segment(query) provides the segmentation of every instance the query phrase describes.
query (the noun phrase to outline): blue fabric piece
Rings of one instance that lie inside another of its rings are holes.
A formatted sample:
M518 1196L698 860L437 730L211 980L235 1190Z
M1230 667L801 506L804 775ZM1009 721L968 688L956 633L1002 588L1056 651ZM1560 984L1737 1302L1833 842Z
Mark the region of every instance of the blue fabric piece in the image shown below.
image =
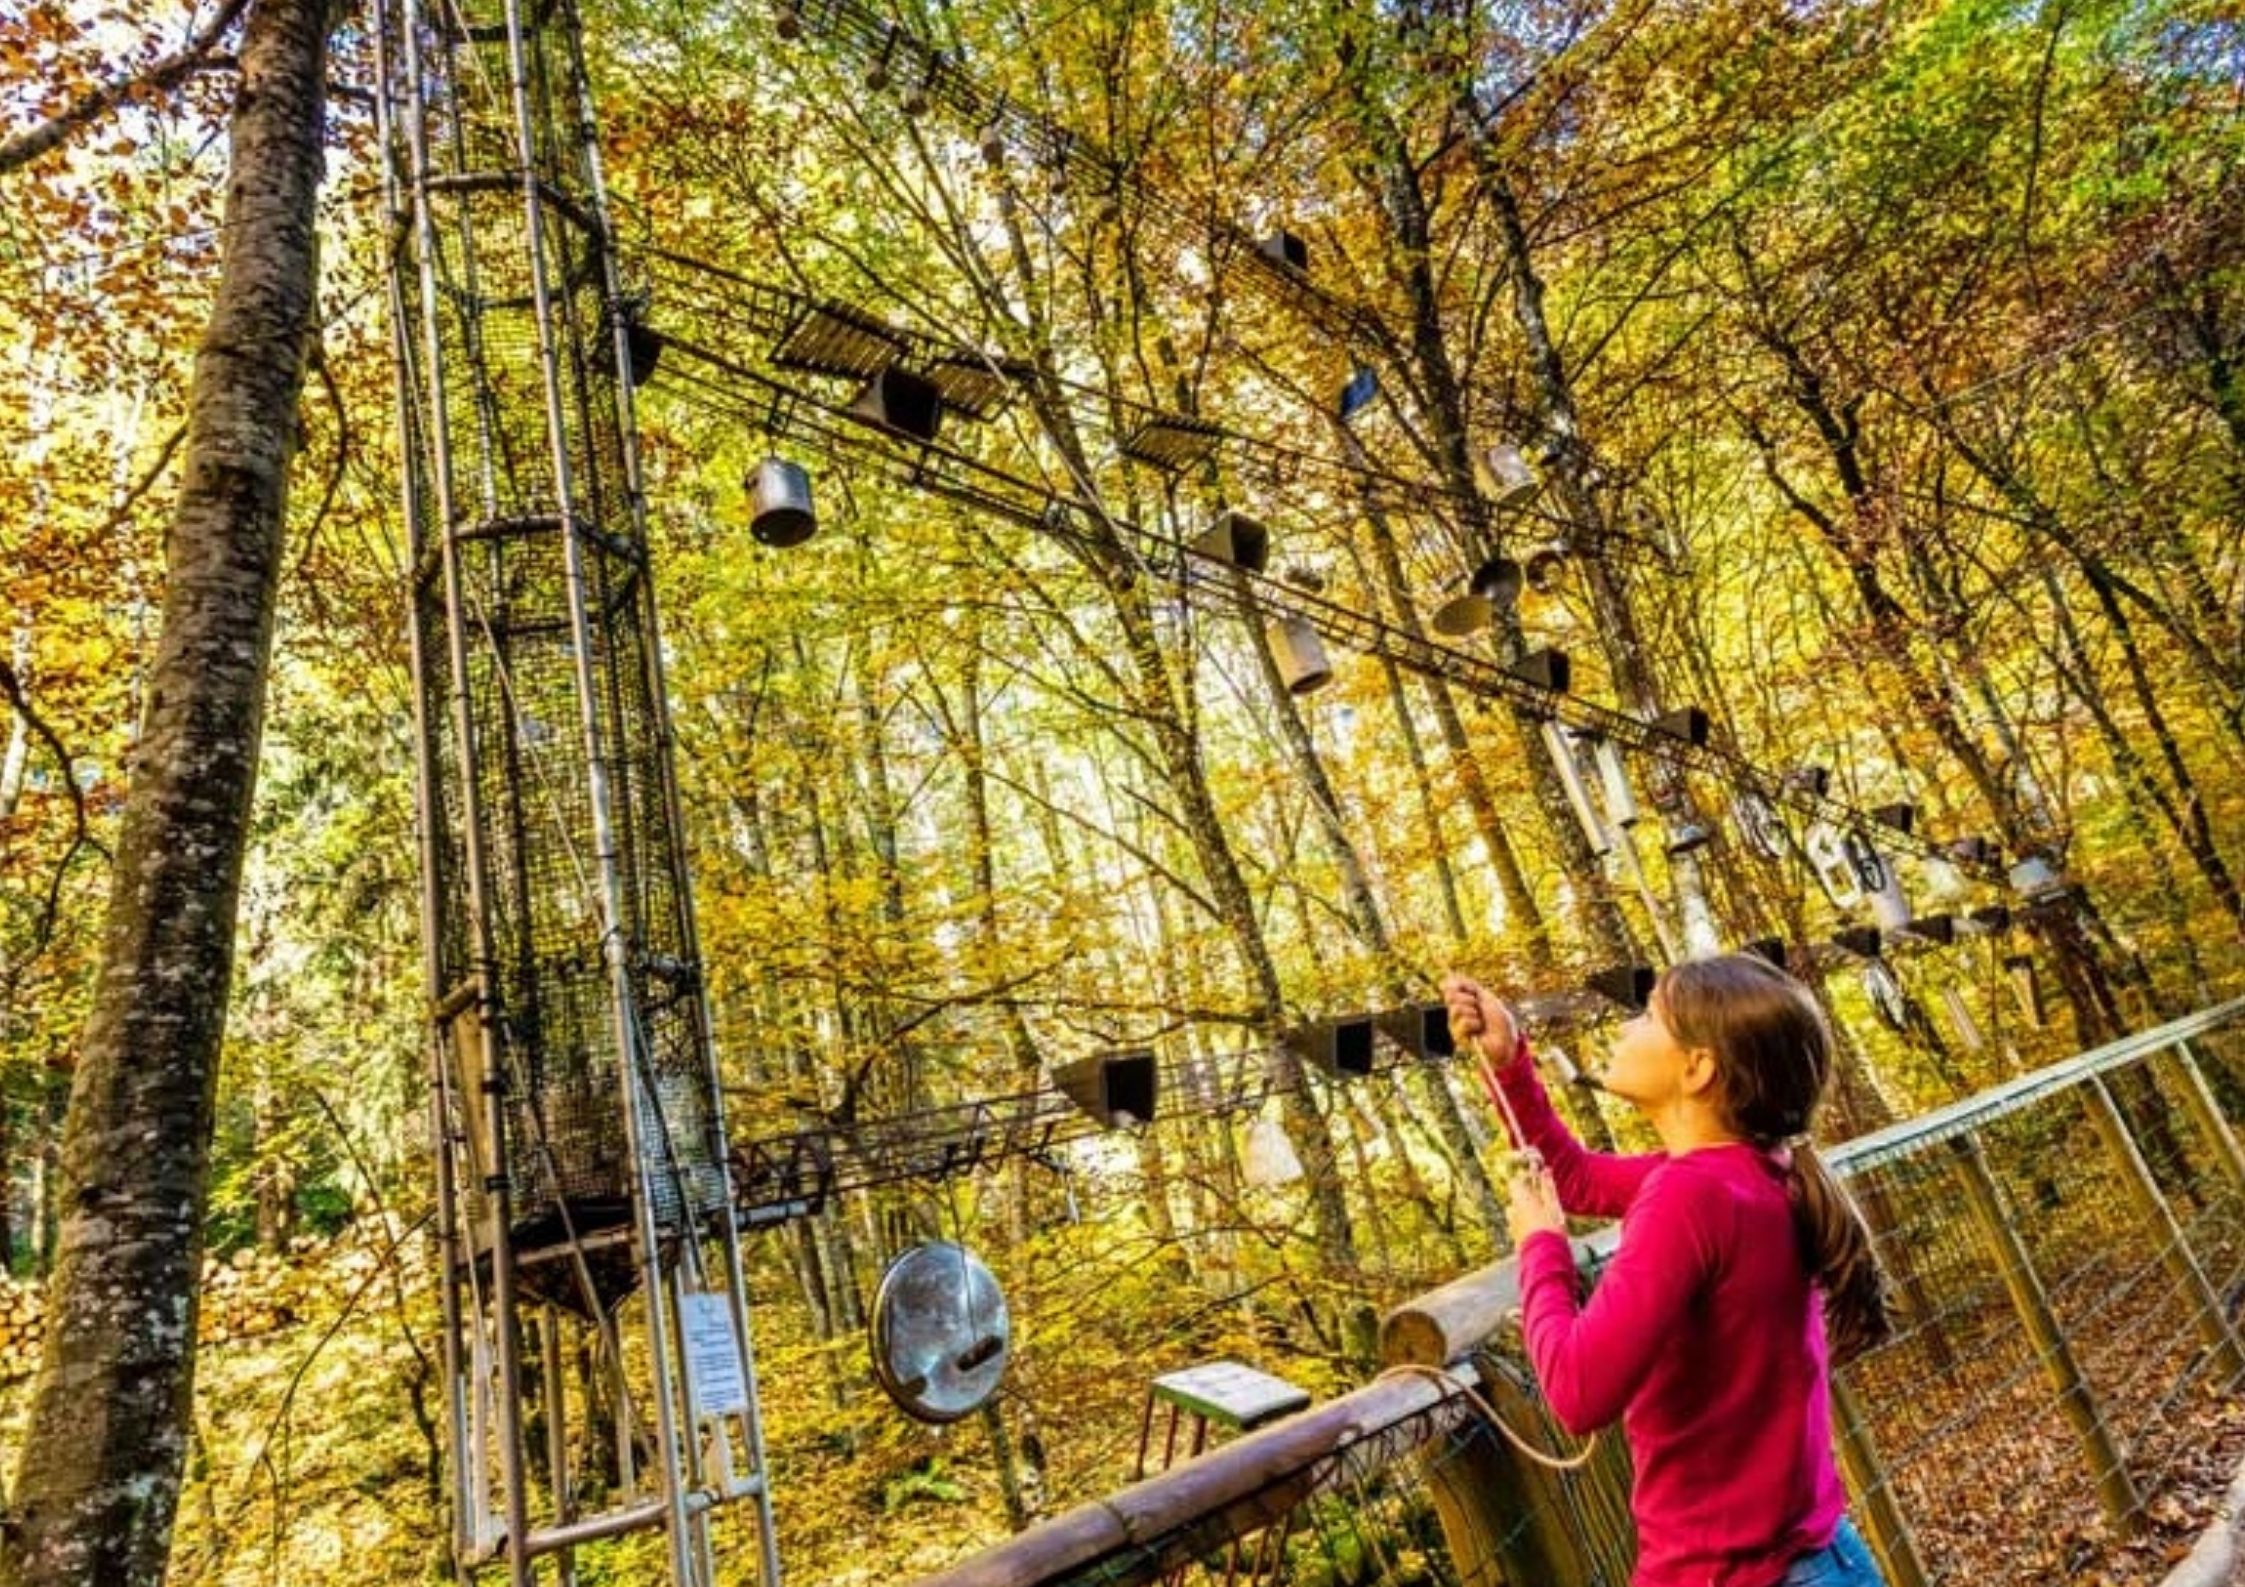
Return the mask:
M1825 1548L1793 1560L1778 1587L1885 1587L1884 1579L1872 1554L1851 1521L1843 1517L1831 1544Z
M1375 371L1368 367L1358 366L1340 394L1338 416L1345 422L1371 403L1378 394L1379 386Z

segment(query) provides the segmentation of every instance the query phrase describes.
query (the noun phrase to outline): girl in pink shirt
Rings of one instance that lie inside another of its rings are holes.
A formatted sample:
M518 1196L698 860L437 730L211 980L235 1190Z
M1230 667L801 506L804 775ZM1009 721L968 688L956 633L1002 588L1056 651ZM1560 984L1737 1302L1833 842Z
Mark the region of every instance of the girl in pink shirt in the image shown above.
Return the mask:
M1513 1185L1510 1221L1520 1265L1523 1335L1550 1409L1578 1435L1621 1420L1631 1453L1638 1550L1634 1587L1881 1587L1878 1569L1846 1516L1832 1448L1827 1366L1881 1341L1888 1327L1883 1284L1861 1216L1809 1147L1806 1132L1830 1073L1830 1037L1817 1003L1799 983L1756 956L1728 955L1675 964L1660 979L1645 1010L1623 1025L1601 1084L1639 1109L1663 1141L1661 1153L1625 1157L1586 1151L1553 1110L1509 1010L1471 979L1446 977L1443 995L1460 1038L1478 1038L1520 1147L1533 1149ZM1619 1245L1587 1302L1581 1298L1563 1221L1566 1213L1623 1220Z

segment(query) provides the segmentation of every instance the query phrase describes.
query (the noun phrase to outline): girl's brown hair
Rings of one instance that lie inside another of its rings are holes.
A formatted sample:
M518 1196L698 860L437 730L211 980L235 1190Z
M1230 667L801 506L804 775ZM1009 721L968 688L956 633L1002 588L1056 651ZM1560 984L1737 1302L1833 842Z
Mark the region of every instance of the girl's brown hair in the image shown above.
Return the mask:
M1832 1358L1840 1364L1886 1340L1891 1330L1884 1279L1876 1260L1870 1231L1852 1200L1809 1145L1806 1132L1830 1079L1832 1043L1823 1012L1805 986L1760 957L1736 953L1680 962L1663 973L1654 994L1664 1022L1683 1047L1708 1049L1715 1057L1717 1098L1727 1123L1750 1143L1765 1149L1790 1149L1789 1195L1803 1260L1823 1293Z

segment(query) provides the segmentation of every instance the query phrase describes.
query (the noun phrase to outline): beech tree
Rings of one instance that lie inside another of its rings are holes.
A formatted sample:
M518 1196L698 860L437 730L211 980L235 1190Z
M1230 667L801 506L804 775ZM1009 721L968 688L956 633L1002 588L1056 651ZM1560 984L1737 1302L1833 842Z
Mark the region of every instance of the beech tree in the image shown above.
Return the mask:
M160 639L146 690L92 1010L74 1077L61 1154L65 1187L43 1360L12 1496L12 1525L0 1540L0 1581L15 1587L136 1587L163 1581L187 1438L217 1066L231 980L237 895L259 752L289 469L297 441L297 406L315 323L314 199L322 176L327 10L318 0L256 0L241 31L219 286L196 362L179 492L168 538Z

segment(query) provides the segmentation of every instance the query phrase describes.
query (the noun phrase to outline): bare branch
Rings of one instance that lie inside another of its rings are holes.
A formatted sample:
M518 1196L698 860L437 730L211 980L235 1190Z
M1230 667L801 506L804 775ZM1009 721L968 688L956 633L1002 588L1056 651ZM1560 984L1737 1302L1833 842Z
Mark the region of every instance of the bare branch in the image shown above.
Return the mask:
M60 906L60 895L64 879L81 850L90 849L106 862L114 863L109 850L91 835L82 789L77 784L73 755L56 732L35 709L18 675L7 661L0 658L0 693L33 733L46 745L61 767L63 788L73 808L73 834L71 843L53 869L36 927L26 951L8 966L7 985L12 994L24 970L43 953L52 936Z
M223 0L217 12L178 52L156 61L143 70L91 88L50 119L0 143L0 175L7 174L50 152L73 134L94 123L132 98L166 92L195 75L222 63L213 50L217 42L245 8L248 0Z

